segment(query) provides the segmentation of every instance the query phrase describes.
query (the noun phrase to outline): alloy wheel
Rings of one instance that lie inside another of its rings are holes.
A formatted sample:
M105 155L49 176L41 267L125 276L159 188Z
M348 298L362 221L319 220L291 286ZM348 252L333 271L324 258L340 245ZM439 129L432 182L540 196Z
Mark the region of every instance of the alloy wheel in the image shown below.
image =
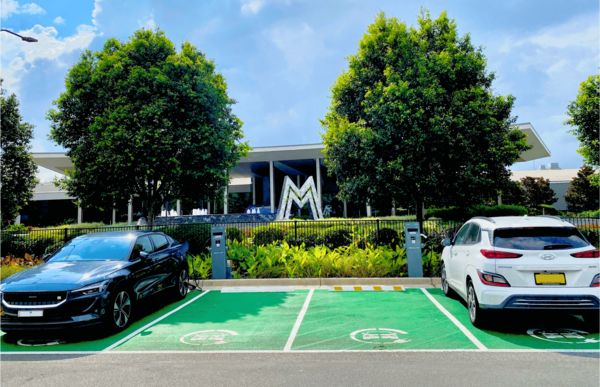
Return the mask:
M188 291L186 284L188 278L187 271L185 270L181 270L179 277L178 284L179 292L182 297L184 297L187 295Z
M476 320L476 311L477 307L474 289L472 285L470 285L468 289L468 297L467 295L469 313L470 319L472 322Z
M131 299L126 291L121 291L115 299L113 315L116 326L120 328L124 327L128 323L131 313Z
M446 276L446 272L445 265L442 265L442 271L441 275L442 287L445 294L448 294L448 285Z

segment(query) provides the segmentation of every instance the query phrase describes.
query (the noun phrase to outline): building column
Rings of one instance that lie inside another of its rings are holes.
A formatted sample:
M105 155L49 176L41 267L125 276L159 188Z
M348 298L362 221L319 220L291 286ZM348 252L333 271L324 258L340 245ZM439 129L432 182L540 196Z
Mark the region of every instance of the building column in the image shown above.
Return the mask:
M372 210L370 205L368 203L366 207L367 217L371 217L372 215Z
M131 196L129 201L128 204L128 215L127 220L129 226L133 221L133 196Z
M502 205L502 196L500 193L498 196L498 205Z
M347 215L347 203L345 200L343 203L343 217L345 218L349 217Z
M226 186L224 190L224 214L228 214L228 186Z
M17 215L15 219L15 223L16 225L20 225L21 223L21 215Z
M180 216L181 216L181 201L179 200L178 199L176 203L176 207L177 215Z
M392 204L392 216L396 216L396 212L395 201L393 201Z
M256 177L253 176L251 179L252 193L252 205L255 205L256 203Z
M297 175L297 185L298 189L302 188L300 186L300 175ZM297 213L298 216L301 216L301 208L298 208ZM301 199L300 197L299 199Z
M275 213L275 191L274 172L274 168L273 161L269 161L269 174L270 196L270 201L271 213Z
M112 225L115 225L116 223L116 210L114 207L112 210Z
M211 204L209 199L207 202L207 214L210 215L211 213Z
M77 219L78 224L81 224L83 220L83 216L82 209L78 204Z
M322 196L321 177L320 160L321 159L317 158L315 159L316 163L316 183L318 198L318 205L322 210Z

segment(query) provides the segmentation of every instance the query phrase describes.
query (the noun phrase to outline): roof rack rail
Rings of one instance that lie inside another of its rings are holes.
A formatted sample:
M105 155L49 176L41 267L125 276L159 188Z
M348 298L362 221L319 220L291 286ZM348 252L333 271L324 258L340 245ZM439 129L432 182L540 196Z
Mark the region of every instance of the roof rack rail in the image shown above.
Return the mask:
M474 219L480 219L488 221L495 224L496 222L492 219L488 217L478 216L471 218Z
M565 222L565 220L556 216L552 215L539 215L538 217L550 218L553 219L558 220L562 222Z

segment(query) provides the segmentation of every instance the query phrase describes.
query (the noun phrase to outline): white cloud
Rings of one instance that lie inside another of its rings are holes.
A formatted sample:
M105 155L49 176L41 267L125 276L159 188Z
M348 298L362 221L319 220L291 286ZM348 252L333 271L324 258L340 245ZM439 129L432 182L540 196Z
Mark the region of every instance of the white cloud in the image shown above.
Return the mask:
M45 10L38 5L34 3L19 5L18 1L14 0L1 0L0 6L1 10L1 19L6 19L13 14L44 14Z
M138 20L138 25L147 29L153 30L156 28L156 24L154 20L154 16L153 13L150 13L150 15L147 20L143 22L140 20Z
M195 45L203 43L206 38L216 32L217 29L220 22L220 18L217 18L212 20L203 26L196 28L190 35L190 42Z
M242 0L242 5L241 10L242 14L247 15L257 14L260 10L266 3L266 1L264 0Z
M39 41L36 43L25 43L7 34L0 34L2 50L2 57L1 68L3 77L6 83L6 88L13 90L17 89L21 77L35 67L35 61L39 59L48 59L60 66L67 66L71 63L64 63L60 60L62 55L73 51L86 49L90 44L96 35L95 28L88 25L81 25L77 27L77 31L74 35L63 38L57 38L58 32L54 27L44 27L40 25L36 25L32 29L18 32L21 35L35 38Z
M548 68L547 73L550 74L557 72L559 72L564 66L567 62L565 59L561 59L560 61L554 64L550 67Z
M65 24L65 19L60 16L59 16L57 17L53 20L54 25L55 24Z
M282 26L276 27L269 31L269 37L278 49L282 51L288 66L288 72L291 78L298 81L303 81L309 78L312 74L313 63L318 59L330 54L318 34L306 23L303 23L297 27Z
M92 23L96 26L98 25L97 18L101 11L102 11L102 6L101 8L100 3L103 1L101 0L95 0L94 4L94 8L92 12Z

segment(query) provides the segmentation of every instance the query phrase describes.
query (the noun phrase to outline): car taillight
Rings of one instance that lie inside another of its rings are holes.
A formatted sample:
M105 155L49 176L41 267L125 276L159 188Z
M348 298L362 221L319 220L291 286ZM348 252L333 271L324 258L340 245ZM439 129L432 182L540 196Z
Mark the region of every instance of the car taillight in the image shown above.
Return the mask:
M600 253L599 250L595 249L591 250L589 250L577 253L573 253L570 255L576 258L598 258L600 257Z
M600 287L600 274L597 274L592 281L590 287Z
M509 283L507 281L503 276L496 274L485 272L484 272L477 270L478 275L482 283L486 285L504 287L510 287Z
M499 259L514 258L518 258L522 256L522 254L518 254L506 252L492 250L488 250L482 249L480 251L483 256L490 259Z

